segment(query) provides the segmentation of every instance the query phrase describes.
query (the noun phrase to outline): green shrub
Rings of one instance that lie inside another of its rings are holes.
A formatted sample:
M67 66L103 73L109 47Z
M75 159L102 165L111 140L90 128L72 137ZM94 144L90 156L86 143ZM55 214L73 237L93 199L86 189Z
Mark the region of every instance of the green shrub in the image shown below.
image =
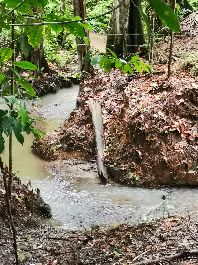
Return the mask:
M182 68L185 69L189 70L191 75L194 76L198 76L198 51L197 51L190 53L186 54L184 59L183 60L182 64Z

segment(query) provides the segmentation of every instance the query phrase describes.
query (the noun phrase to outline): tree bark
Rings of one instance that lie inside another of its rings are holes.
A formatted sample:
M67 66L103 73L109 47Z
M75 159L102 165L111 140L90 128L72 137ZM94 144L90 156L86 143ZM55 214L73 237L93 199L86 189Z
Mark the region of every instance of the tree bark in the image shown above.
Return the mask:
M141 7L141 0L134 0L130 2L129 19L128 32L130 41L130 45L128 51L133 53L138 51L140 50L140 46L144 44L145 43L144 39L144 35L143 31L141 15L140 11L139 11Z
M92 120L94 127L96 144L97 154L97 162L98 174L102 182L105 184L108 182L108 177L106 168L103 161L104 149L105 149L104 138L104 131L102 117L102 111L100 103L97 102L92 99L89 99L89 108L92 116Z
M80 71L85 71L89 72L89 62L85 62L84 60L85 56L87 53L89 48L88 47L88 46L83 43L82 42L81 40L77 39L76 38L77 46L77 50L79 63ZM86 16L86 11L85 0L73 0L74 16L80 16L83 20ZM89 35L87 31L85 31L86 38L87 37L89 37Z
M130 52L138 52L140 45L144 44L144 39L142 23L141 16L139 9L141 4L141 0L125 0L123 4L119 8L114 11L110 24L111 26L108 33L107 42L107 48L113 50L117 55L121 56ZM122 0L115 0L114 3L116 5L122 3Z
M26 60L31 62L37 66L38 70L38 75L41 71L42 68L44 72L46 72L50 71L47 60L46 60L44 52L43 41L40 44L38 48L34 49L28 42L28 38L26 35L22 35L17 44L17 52L20 53L21 53L22 60Z
M112 50L118 55L122 55L127 52L126 51L126 41L127 43L126 37L128 33L129 15L130 0L124 0L126 1L120 0L114 0L114 5L116 6L122 3L123 2L123 3L120 7L113 12L112 17L110 22L110 26L107 38L107 48L111 49Z

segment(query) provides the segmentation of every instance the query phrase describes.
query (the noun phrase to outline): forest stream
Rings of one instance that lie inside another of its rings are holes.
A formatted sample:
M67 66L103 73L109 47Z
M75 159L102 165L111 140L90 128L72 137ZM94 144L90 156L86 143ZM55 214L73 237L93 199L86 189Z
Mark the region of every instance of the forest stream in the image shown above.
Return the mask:
M33 188L39 188L43 198L51 207L53 218L47 222L72 230L90 228L93 226L110 226L122 223L127 223L132 224L168 216L193 210L194 211L198 210L197 199L198 201L198 190L188 188L178 189L160 189L156 190L126 187L117 184L101 185L97 173L95 162L75 161L63 161L47 162L43 161L34 155L31 148L33 137L29 135L25 138L25 142L23 148L19 143L14 142L14 172L26 183L30 180ZM73 87L61 90L57 93L44 96L39 100L36 100L33 105L28 103L39 115L42 121L42 125L46 132L50 132L57 128L63 121L69 117L71 111L75 108L79 87L74 85ZM4 159L8 156L5 152Z

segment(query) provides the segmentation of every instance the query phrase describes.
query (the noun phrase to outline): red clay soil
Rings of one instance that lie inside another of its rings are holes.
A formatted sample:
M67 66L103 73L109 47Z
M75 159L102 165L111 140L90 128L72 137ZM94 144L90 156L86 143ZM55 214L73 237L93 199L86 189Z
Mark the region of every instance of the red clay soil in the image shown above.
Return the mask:
M192 77L189 73L191 69L182 70L179 59L190 51L198 50L197 27L197 13L192 13L182 24L182 35L175 39L173 54L172 76L167 81L166 65L157 65L153 75L136 75L130 78L116 70L108 74L104 74L100 71L94 75L87 77L81 85L81 93L77 102L77 108L63 125L61 130L34 144L34 150L43 158L49 160L75 158L93 159L95 155L95 147L94 132L87 100L93 98L102 104L103 120L106 146L103 158L111 178L116 181L129 185L148 186L198 186L198 76ZM162 53L166 55L169 47L169 43L162 43L155 49L155 54Z
M109 171L110 176L115 180L129 185L150 186L166 185L173 186L181 186L185 185L198 186L198 134L197 130L198 112L198 86L197 79L189 76L186 72L175 73L168 81L165 75L137 76L128 83L127 76L123 75L118 71L113 71L108 75L100 73L93 77L87 78L82 85L83 92L78 100L78 106L65 123L60 131L55 133L47 139L36 144L37 150L49 159L66 158L74 153L83 158L92 158L95 153L94 135L89 108L87 102L89 98L93 98L101 103L103 111L103 120L105 131L105 138L106 148L104 156L104 160Z

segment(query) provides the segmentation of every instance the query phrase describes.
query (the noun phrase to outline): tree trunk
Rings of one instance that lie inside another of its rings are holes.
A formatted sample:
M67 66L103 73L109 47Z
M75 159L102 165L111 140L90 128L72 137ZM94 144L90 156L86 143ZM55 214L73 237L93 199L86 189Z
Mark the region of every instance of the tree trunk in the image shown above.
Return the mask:
M106 168L104 164L103 157L105 148L104 137L104 131L102 117L102 111L100 103L92 99L89 99L89 107L92 117L92 121L94 126L95 136L96 145L97 155L97 162L98 174L102 182L105 184L108 182L108 176Z
M89 72L89 63L88 63L84 61L85 55L86 55L88 51L88 47L84 43L83 44L81 40L78 39L76 40L77 44L77 48L78 56L80 71L85 71ZM86 16L86 13L85 0L73 0L74 16L80 16L83 20ZM89 37L89 35L87 31L85 31L86 38L87 37Z
M43 40L41 43L38 48L35 49L31 47L31 46L28 42L28 37L24 35L22 35L17 44L17 53L21 53L22 60L26 60L31 62L37 66L38 70L38 75L41 71L41 69L45 72L51 71L50 70L44 53Z
M126 44L127 40L126 39L126 35L128 34L129 14L130 0L124 0L126 1L120 0L114 0L114 5L116 6L122 3L122 2L124 3L122 5L113 12L112 17L110 23L110 27L107 38L107 48L108 48L112 50L118 55L122 55L127 52L126 51Z
M141 0L133 0L133 2L129 0L125 0L123 4L121 4L124 1L120 0L115 0L115 6L120 4L122 5L114 11L112 18L110 23L111 27L108 34L107 43L107 48L113 50L117 55L121 56L130 52L137 52L140 46L144 44L144 37L142 24L141 15L139 9L141 4Z
M130 45L128 49L128 52L132 52L132 53L136 52L140 50L140 46L144 44L145 43L144 39L144 35L143 31L141 15L140 11L139 11L141 7L141 0L134 0L130 2L129 19L128 32L130 41Z

